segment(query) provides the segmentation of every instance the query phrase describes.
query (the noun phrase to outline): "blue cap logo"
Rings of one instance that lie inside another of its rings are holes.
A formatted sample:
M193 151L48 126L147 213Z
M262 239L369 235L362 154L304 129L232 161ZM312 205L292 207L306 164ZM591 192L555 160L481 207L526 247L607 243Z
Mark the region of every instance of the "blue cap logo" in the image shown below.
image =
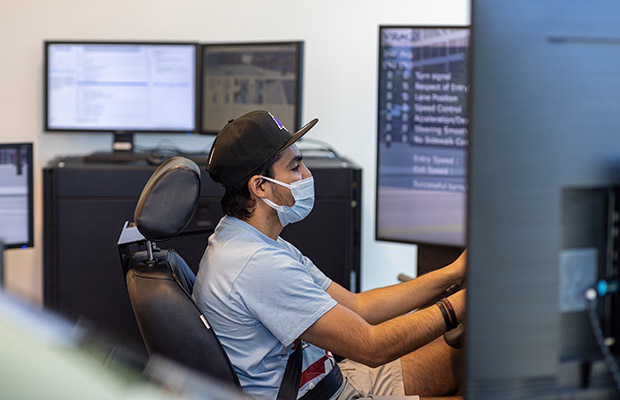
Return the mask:
M268 113L275 122L281 131L282 129L287 130L281 122L273 115L270 112Z

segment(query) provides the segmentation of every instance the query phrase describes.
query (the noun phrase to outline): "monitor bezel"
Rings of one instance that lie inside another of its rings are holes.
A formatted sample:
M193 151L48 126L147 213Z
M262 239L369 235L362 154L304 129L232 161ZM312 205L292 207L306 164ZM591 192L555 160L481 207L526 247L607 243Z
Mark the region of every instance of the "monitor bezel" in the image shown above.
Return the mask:
M381 80L380 78L382 57L380 53L382 42L382 32L386 29L462 29L470 31L467 62L467 76L471 89L472 66L472 24L464 25L378 25L377 66L377 90L375 142L376 147L375 152L375 211L374 232L375 240L381 242L412 244L421 246L431 253L441 254L445 250L450 253L454 252L458 252L467 247L467 229L466 229L468 217L467 204L465 212L465 243L462 245L451 243L442 243L420 240L411 240L381 236L379 233L378 215L379 211L379 158L380 148L379 143L380 121L379 115L381 110L380 108L379 95L381 91ZM468 127L471 128L471 90L469 90L466 97L468 105L466 114L469 121ZM467 176L469 176L469 165L467 165ZM471 129L469 129L469 135L471 135ZM469 153L469 146L466 151Z
M303 92L303 85L304 41L300 40L292 40L290 41L246 41L224 42L204 42L200 43L201 48L200 51L200 80L197 82L200 86L199 92L200 96L199 127L199 133L206 135L217 135L218 131L207 130L203 128L204 110L204 88L205 70L206 66L204 62L205 53L209 48L226 47L239 47L240 50L246 48L254 47L258 48L272 46L295 46L296 56L296 70L295 95L296 109L294 113L294 127L286 127L292 132L296 131L301 128L302 120Z
M43 104L43 128L45 132L55 133L125 133L130 134L134 133L179 134L196 133L199 131L200 123L199 113L201 109L200 101L201 95L198 84L201 72L200 42L184 41L135 41L113 40L44 40L44 49L43 80L44 91ZM177 130L163 129L138 129L132 128L124 130L89 128L54 128L49 126L49 48L53 45L64 45L128 45L133 46L137 45L160 46L189 46L194 47L195 60L194 61L194 116L193 121L194 125L194 129L181 129Z
M27 164L29 168L27 179L28 189L28 227L28 238L26 242L10 243L3 242L3 250L19 248L29 248L34 247L34 210L33 203L34 193L33 195L34 185L33 177L34 173L33 159L33 152L34 146L32 142L19 142L17 143L0 143L0 149L20 149L24 147L28 147L27 156Z

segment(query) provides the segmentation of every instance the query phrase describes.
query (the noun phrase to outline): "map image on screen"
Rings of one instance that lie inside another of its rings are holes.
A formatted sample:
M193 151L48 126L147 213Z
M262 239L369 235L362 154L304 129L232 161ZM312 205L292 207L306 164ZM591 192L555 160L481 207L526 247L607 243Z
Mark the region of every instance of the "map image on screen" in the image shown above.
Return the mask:
M203 60L202 131L206 133L216 133L231 119L257 109L263 109L271 112L281 120L286 128L292 132L299 128L299 122L301 79L301 42L283 43L229 44L203 45Z
M469 139L469 123L467 103L469 87L468 61L470 29L465 27L380 27L377 158L377 208L376 235L378 240L456 246L465 246L467 175L467 155Z

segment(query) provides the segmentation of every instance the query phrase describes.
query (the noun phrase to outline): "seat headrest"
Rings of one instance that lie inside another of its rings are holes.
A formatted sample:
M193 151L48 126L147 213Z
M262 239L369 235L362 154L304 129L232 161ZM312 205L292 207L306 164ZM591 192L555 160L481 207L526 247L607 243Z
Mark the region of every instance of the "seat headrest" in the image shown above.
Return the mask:
M195 210L200 193L201 173L195 162L184 157L172 157L163 162L155 171L146 184L139 199L135 210L134 219L136 225L141 234L147 239L153 241L161 241L169 239L181 232L189 222Z

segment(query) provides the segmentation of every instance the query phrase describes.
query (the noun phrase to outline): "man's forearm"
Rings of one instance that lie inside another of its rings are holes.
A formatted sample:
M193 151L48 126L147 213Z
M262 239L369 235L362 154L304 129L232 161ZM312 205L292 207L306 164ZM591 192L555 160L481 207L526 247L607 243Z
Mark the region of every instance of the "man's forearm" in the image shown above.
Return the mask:
M329 311L302 335L302 339L340 355L373 367L393 360L420 348L445 332L447 328L447 322L439 306L433 306L405 315L390 320L377 325L370 325L360 316L344 307L338 306ZM465 292L461 291L448 298L457 320L452 322L453 326L463 320L465 311Z
M442 268L409 281L386 287L370 290L362 293L356 294L356 312L371 324L378 324L426 305L432 300L452 285L458 282L459 278L453 275L450 269Z

